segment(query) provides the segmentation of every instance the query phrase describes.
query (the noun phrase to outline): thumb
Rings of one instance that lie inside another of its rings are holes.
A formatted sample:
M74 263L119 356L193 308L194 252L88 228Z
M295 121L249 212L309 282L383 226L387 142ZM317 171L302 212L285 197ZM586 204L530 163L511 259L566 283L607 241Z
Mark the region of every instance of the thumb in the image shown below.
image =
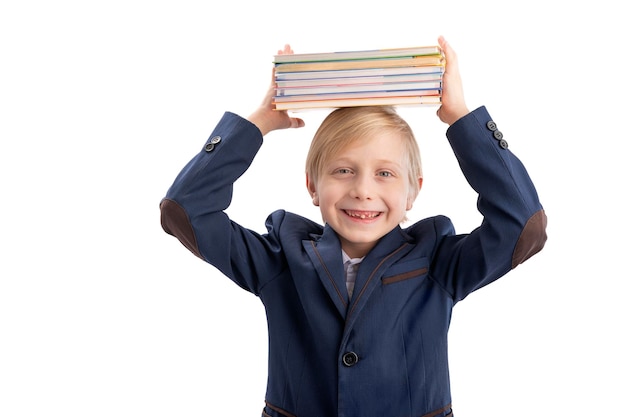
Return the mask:
M305 126L304 120L300 118L290 117L291 126L289 127L294 128L300 128Z

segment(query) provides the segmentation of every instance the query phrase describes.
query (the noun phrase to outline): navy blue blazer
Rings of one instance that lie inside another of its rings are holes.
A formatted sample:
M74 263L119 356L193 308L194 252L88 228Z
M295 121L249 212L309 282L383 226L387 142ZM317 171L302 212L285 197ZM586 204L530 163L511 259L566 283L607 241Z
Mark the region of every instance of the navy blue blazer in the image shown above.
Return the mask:
M316 417L432 417L452 415L448 366L447 335L453 306L471 292L499 278L544 247L547 220L534 187L522 163L514 156L484 106L451 125L446 134L467 180L479 194L478 207L485 220L471 234L456 234L451 221L443 215L425 219L404 229L399 226L383 237L360 264L352 299L347 296L340 242L333 229L284 211L276 211L266 219L267 232L261 234L236 224L223 212L230 204L234 182L249 166L264 140L256 126L232 113L225 113L202 150L184 167L160 204L162 229L178 238L191 252L212 265L243 288L257 295L265 306L269 335L268 381L263 416Z

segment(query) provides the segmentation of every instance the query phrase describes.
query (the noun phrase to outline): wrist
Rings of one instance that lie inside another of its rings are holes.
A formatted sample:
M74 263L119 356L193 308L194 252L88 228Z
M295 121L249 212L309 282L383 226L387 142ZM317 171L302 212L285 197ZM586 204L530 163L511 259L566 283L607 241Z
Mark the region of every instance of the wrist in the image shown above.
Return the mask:
M465 116L470 113L469 109L465 106L455 109L451 114L449 125L453 124L457 121Z
M263 117L258 111L252 114L248 117L248 121L249 121L255 125L260 131L262 135L263 136L264 136L272 130L268 125L267 122L267 117Z

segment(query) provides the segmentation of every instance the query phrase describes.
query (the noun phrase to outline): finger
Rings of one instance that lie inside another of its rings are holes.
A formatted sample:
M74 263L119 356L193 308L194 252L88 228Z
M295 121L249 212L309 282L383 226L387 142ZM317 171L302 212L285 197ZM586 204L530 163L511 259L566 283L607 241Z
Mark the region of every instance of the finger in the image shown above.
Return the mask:
M299 128L304 126L305 124L303 119L299 118L290 118L291 124L291 128Z
M278 55L293 54L293 52L290 45L289 44L285 44L285 45L282 49L278 51Z
M439 46L443 49L444 49L444 45L446 42L445 38L443 37L445 36L439 36L438 39Z
M446 64L446 67L452 66L456 65L457 60L455 51L447 40L441 35L438 40L441 48L442 48Z

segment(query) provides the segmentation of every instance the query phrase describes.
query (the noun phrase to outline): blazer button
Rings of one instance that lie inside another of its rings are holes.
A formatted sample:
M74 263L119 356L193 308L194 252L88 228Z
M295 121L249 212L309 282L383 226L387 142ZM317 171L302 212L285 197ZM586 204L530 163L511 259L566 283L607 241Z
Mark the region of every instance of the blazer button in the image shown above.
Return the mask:
M508 144L506 140L502 139L499 142L499 144L502 149L506 149L508 148Z
M215 136L211 138L207 144L206 143L205 150L206 152L210 152L214 150L215 146L219 143L220 143L222 138L219 136Z
M354 365L358 362L358 357L356 353L352 352L348 352L343 355L342 360L344 365L348 367L350 367Z
M501 140L504 136L504 134L498 130L496 130L493 134L494 139L499 140Z
M487 128L491 131L495 131L497 130L497 126L495 122L491 121L490 120L487 124Z

